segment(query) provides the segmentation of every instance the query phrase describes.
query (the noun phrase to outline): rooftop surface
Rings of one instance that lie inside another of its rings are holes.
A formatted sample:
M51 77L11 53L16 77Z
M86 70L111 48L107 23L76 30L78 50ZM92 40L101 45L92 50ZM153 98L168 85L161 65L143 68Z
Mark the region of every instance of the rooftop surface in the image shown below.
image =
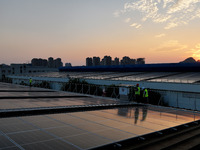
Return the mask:
M200 81L200 72L52 72L50 73L35 73L27 75L27 76L34 77L53 78L63 78L63 79L71 77L69 78L72 78L89 79L102 80L111 80L130 81L142 81L157 82L161 82L180 83L189 83L198 84ZM25 75L21 75L24 76L25 78Z
M111 99L107 99L99 97L92 97L71 93L54 91L43 89L16 85L3 83L0 83L0 112L6 114L10 111L21 110L25 114L18 116L0 118L0 149L57 149L94 149L112 143L118 143L121 141L133 138L141 137L141 136L167 129L195 121L200 120L200 113L186 110L181 110L173 108L158 107L149 105L138 105L136 104L125 107L117 107L121 105L119 101ZM26 116L24 109L33 109L31 108L40 109L48 108L50 112L47 114L41 114ZM60 107L66 107L70 106L75 108L76 112L67 111L62 113L58 113L50 108ZM117 104L115 108L109 109L103 109L99 110L94 108L101 107L103 103L108 105ZM89 111L85 108L84 112L80 107L89 105L95 109Z

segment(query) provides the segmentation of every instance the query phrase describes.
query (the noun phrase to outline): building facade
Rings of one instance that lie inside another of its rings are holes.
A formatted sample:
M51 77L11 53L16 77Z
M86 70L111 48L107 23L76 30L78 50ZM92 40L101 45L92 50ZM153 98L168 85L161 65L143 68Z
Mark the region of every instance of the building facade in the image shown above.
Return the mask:
M137 58L137 64L145 64L145 58Z
M86 66L92 66L93 65L92 58L91 57L87 57L86 60Z
M113 61L111 56L103 56L105 57L101 60L100 61L100 57L93 56L95 57L91 58L93 57L87 57L86 60L86 66L99 66L99 65L103 66L118 65L130 65L141 64L145 64L145 58L141 58L133 59L127 56L124 56L120 61L119 58L116 57Z
M100 57L93 57L92 63L93 61L93 66L99 66L100 64Z

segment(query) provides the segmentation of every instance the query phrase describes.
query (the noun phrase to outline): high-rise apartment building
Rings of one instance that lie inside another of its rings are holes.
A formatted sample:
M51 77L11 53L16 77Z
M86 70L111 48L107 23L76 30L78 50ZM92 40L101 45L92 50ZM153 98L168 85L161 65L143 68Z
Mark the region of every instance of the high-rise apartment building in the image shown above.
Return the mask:
M37 67L43 67L54 68L58 68L63 66L63 64L61 60L61 58L58 58L54 60L51 56L50 58L49 56L48 61L45 59L38 58L40 59L36 58L33 58L31 61L32 66Z
M63 63L61 62L61 58L58 58L54 60L54 68L58 68L63 66Z
M136 59L130 59L130 65L132 65L136 64Z
M91 57L87 57L86 60L86 66L92 66L93 65L92 60L92 58Z
M124 56L121 61L121 65L126 65L130 64L130 58L128 56Z
M112 65L119 65L119 58L116 57L112 62Z
M71 63L65 63L65 67L72 67Z
M104 56L104 58L102 60L101 64L107 66L111 65L112 63L112 58L109 56Z
M53 57L49 57L48 60L48 67L50 68L54 68L55 64L54 66L54 61Z
M100 57L93 57L93 61L91 62L93 62L93 66L99 66L100 64Z
M145 58L137 58L137 64L145 64Z
M96 66L100 65L104 66L117 65L130 65L141 64L145 64L145 58L131 59L130 57L126 56L123 57L121 61L116 57L113 61L111 56L104 56L104 57L100 62L100 58L95 56L93 58L89 57L86 58L86 66Z
M47 67L48 65L47 60L45 59L38 58L40 59L36 58L33 58L31 61L32 66L40 66Z

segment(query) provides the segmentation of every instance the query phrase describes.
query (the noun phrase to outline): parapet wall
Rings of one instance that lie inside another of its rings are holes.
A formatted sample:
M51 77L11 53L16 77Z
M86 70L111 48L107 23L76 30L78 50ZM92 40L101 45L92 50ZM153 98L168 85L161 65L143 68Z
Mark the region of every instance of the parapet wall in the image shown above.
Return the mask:
M156 82L140 81L136 82L130 81L122 81L102 80L95 80L87 79L86 81L91 84L102 85L111 85L113 84L118 85L122 84L133 85L133 86L139 83L140 87L145 87L158 92L162 95L161 101L163 102L169 106L183 108L195 110L200 110L200 84L182 83L170 83ZM40 82L45 81L49 82L50 88L56 90L61 90L63 83L67 83L69 79L65 78L57 78L37 77L32 77L33 83L36 82ZM23 82L28 84L29 82L29 78L31 77L19 76L9 76L12 80L14 84L20 84L23 80Z

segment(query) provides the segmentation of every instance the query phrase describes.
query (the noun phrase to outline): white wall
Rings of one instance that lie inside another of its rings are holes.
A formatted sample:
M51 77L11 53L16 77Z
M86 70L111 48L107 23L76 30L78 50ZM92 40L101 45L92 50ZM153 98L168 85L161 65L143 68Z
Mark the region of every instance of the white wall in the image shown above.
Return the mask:
M163 101L169 104L169 106L184 108L189 109L200 110L200 84L182 83L172 83L152 82L141 82L125 81L105 80L95 80L87 79L85 80L89 83L100 85L109 85L113 84L118 85L120 84L135 85L138 83L140 84L140 87L144 87L156 90L157 91L162 95ZM37 77L32 77L33 83L36 82L48 81L50 84L51 89L60 90L63 84L68 82L68 78L57 78ZM20 76L8 76L13 79L13 83L18 84L20 84L22 80L28 84L29 82L29 78L31 77Z

